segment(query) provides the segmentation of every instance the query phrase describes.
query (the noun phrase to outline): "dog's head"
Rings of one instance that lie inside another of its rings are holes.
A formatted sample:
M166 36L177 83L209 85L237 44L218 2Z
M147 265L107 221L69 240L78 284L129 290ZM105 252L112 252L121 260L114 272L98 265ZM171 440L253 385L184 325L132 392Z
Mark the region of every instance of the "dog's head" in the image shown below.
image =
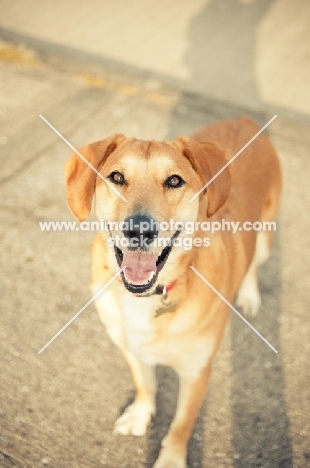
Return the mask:
M120 268L126 267L122 273L122 277L125 287L133 293L142 295L153 290L158 282L170 281L176 279L169 276L177 267L177 262L186 252L183 248L173 246L174 241L188 236L182 228L185 223L199 221L211 216L220 209L227 199L230 188L230 172L226 168L194 201L189 200L226 164L225 155L216 142L199 143L185 138L180 138L173 142L144 141L116 135L102 141L93 143L78 150L83 157L74 154L65 167L68 203L73 214L81 221L88 217L95 194L96 216L108 226L108 240L112 241L114 253L113 258Z

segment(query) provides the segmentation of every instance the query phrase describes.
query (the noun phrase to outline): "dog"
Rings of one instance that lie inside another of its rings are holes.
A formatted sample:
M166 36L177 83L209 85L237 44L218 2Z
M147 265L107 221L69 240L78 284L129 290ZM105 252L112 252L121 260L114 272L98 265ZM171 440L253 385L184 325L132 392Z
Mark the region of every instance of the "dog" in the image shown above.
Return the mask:
M210 375L212 360L218 349L231 310L221 297L231 303L235 301L246 314L255 315L261 305L257 281L257 267L269 258L273 232L239 228L234 234L228 229L217 232L208 232L207 242L202 226L205 221L222 221L245 223L272 222L276 219L281 189L281 175L279 162L274 149L267 136L261 134L232 162L222 170L230 160L260 129L250 118L243 117L218 122L199 131L189 138L179 137L174 142L144 141L118 134L79 149L85 160L74 154L65 167L68 206L79 221L85 220L90 213L93 198L97 217L101 220L108 220L112 226L97 235L92 248L93 271L92 292L96 294L121 270L120 274L96 299L95 304L112 340L121 350L131 370L136 389L135 400L115 422L115 433L143 436L155 410L156 381L154 369L157 364L171 366L179 375L180 385L176 412L153 468L186 468L187 445L197 415L204 399ZM182 227L189 222L196 223L197 230L189 235ZM189 237L193 240L192 249L184 248L183 241ZM163 248L158 243L159 238L169 242ZM215 289L204 284L201 277L205 278ZM170 220L178 220L177 229Z

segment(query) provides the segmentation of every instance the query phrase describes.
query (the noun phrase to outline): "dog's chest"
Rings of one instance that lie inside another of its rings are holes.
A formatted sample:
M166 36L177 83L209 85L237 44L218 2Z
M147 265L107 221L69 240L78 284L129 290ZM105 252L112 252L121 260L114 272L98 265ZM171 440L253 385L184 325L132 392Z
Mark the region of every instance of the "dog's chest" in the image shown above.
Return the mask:
M124 335L126 342L126 346L131 352L139 357L145 357L146 350L151 351L152 347L151 345L156 339L156 332L152 324L152 319L155 314L157 300L152 298L138 298L134 296L129 296L120 297L120 302L123 319Z
M151 321L160 302L159 296L150 297L146 298L136 297L129 293L122 291L118 284L115 287L103 292L95 301L102 321L105 325L108 333L115 344L128 350L137 355L142 353L146 346L153 342L156 337L156 332ZM98 288L94 287L93 292L95 293Z
M170 325L159 330L154 326L154 316L156 307L146 299L144 305L140 298L136 301L134 297L133 300L124 301L123 308L126 343L127 349L139 359L146 364L151 365L161 364L171 366L179 373L186 377L192 377L196 378L202 368L206 363L212 351L213 345L212 341L197 336L195 340L190 333L186 333L188 324L186 319L180 321L176 320L170 323Z
M185 314L170 321L168 311L166 318L161 316L156 318L156 311L161 304L159 296L144 298L136 297L126 293L113 294L109 291L105 291L96 302L100 316L105 325L110 336L117 345L129 351L142 362L149 365L163 364L171 366L184 375L191 376L196 376L205 364L212 350L213 343L203 337L198 337L190 333L191 323L191 313ZM157 326L157 320L164 321L161 326Z

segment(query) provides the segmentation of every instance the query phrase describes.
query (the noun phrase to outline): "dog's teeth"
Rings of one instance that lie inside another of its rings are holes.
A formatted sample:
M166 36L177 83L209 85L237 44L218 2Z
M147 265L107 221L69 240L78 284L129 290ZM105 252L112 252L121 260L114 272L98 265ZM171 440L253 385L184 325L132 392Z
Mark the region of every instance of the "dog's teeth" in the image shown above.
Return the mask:
M148 280L150 282L155 274L155 273L153 270L150 274L150 276Z

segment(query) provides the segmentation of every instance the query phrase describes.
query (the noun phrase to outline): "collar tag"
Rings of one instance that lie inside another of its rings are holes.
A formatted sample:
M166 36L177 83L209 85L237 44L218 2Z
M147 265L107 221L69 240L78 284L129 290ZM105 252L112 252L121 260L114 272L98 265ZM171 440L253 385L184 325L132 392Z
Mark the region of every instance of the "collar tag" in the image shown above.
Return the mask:
M158 308L155 312L155 318L156 318L165 313L171 313L176 311L178 305L177 302L165 303L164 304L162 300L163 305Z
M168 299L168 294L167 289L168 289L165 285L161 296L161 300L162 306L159 307L155 312L155 317L157 317L163 314L168 312L171 313L175 311L177 307L178 303L176 302L169 302Z

